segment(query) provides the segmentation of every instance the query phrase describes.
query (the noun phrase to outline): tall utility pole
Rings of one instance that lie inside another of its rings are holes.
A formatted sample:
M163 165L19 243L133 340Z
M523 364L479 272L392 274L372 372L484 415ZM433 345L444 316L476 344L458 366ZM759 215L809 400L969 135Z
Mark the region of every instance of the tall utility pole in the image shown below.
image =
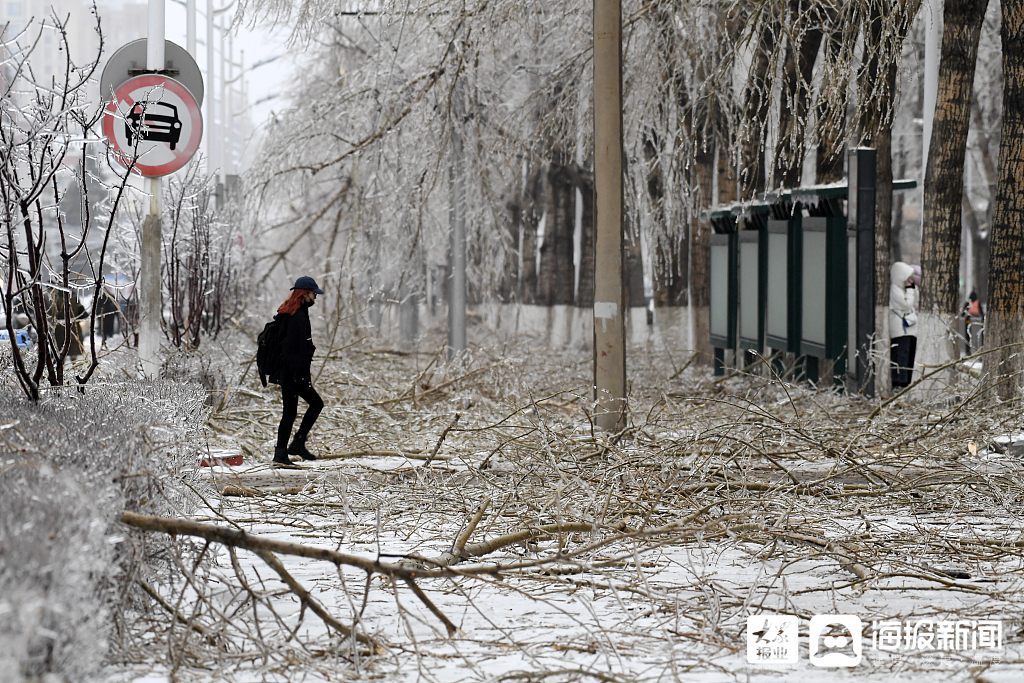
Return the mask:
M156 377L160 367L159 359L161 308L161 225L159 213L160 177L150 178L151 201L149 214L143 225L139 282L140 323L139 328L139 355L145 377ZM165 0L149 0L148 8L147 71L162 72L165 68Z
M215 48L214 44L215 20L214 0L206 0L206 60L207 64L206 73L206 110L204 124L206 129L208 172L218 169L217 146L218 137L216 115L216 106L217 94L215 88Z
M451 133L451 159L449 169L450 203L450 244L448 304L448 358L453 358L467 347L466 332L466 308L467 304L466 273L466 190L462 135L460 127L462 123L462 88L460 82L453 90Z
M623 266L623 165L621 59L621 0L594 0L594 41L595 215L594 362L595 403L594 426L603 431L618 431L624 426L626 410L625 308Z
M231 77L230 64L230 58L227 51L229 42L226 30L222 30L220 36L221 62L221 77L219 107L219 138L217 144L219 153L220 183L224 185L230 152L226 143L230 125L227 119L227 95L228 81Z

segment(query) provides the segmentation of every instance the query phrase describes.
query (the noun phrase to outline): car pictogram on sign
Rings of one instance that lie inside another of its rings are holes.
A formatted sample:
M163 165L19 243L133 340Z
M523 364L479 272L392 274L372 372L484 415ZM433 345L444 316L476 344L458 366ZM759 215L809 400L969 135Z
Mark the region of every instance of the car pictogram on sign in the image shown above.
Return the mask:
M129 113L125 118L125 134L129 146L133 146L135 133L140 140L159 142L168 142L171 150L175 150L180 138L182 125L181 121L178 117L178 110L175 105L162 102L136 102ZM166 110L169 114L156 113L158 109Z
M110 144L112 156L133 173L148 177L157 177L178 171L185 166L198 149L202 135L202 118L197 101L182 84L169 77L158 74L144 74L130 79L116 88L106 106L103 118L103 132Z

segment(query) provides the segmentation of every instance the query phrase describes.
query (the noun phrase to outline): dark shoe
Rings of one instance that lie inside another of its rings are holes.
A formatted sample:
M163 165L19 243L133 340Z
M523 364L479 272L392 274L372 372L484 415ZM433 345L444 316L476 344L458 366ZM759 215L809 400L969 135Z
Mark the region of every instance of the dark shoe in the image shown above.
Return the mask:
M276 447L274 457L271 464L275 467L284 468L296 468L292 463L288 457L288 449L280 447Z
M288 455L299 455L303 460L310 461L316 460L316 456L314 455L307 449L306 444L307 435L296 434L287 450Z

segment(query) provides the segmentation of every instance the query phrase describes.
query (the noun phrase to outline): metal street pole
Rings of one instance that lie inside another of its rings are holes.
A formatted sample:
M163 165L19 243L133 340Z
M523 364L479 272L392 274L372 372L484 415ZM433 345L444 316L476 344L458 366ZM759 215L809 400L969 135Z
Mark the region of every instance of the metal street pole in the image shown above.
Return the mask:
M626 372L624 311L623 242L623 166L621 68L621 0L594 0L594 28L595 225L594 354L595 409L594 426L603 431L618 431L624 426L626 409Z
M212 172L218 168L217 147L217 135L215 73L214 18L215 20L214 0L206 0L206 92L206 113L204 123L206 130L208 172Z
M219 176L222 187L225 182L226 168L229 162L230 151L226 143L230 123L227 119L226 112L228 81L231 77L230 62L226 43L230 43L227 31L222 29L220 36L221 62L221 76L219 106L219 130L220 136L218 140L219 162L220 171Z
M159 213L159 200L161 185L159 178L150 178L151 201L149 215L143 224L139 281L139 356L145 377L156 377L160 368L159 362L161 306L161 225ZM147 71L163 71L165 67L165 0L149 0L148 8Z
M196 57L197 42L196 33L196 0L186 0L186 51L195 59Z

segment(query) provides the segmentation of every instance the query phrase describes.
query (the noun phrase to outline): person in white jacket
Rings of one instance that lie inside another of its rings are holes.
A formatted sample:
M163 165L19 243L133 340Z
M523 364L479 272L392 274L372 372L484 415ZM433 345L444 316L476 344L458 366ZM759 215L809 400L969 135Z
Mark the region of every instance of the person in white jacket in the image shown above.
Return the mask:
M917 343L917 323L918 291L913 281L914 267L898 260L890 268L891 281L889 301L889 326L891 345L890 353L891 381L893 389L901 389L911 384Z

